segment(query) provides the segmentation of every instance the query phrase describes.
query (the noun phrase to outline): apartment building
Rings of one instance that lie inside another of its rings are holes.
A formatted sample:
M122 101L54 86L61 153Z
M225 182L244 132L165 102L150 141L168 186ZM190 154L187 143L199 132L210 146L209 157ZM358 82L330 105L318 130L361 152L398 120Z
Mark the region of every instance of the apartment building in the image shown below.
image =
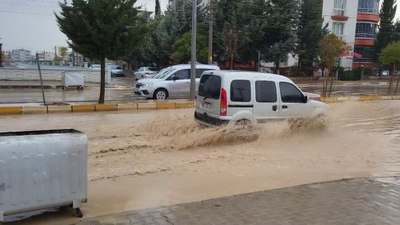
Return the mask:
M55 54L56 53L43 51L41 52L36 53L38 54L38 57L40 61L49 61L49 62L53 60L54 60L55 56Z
M340 60L340 66L347 68L356 68L362 66L369 68L373 68L372 60L372 56L371 52L376 38L377 28L379 20L379 0L323 0L323 10L322 14L324 19L323 27L328 23L328 29L339 37L352 48L347 53L343 53Z
M10 55L11 59L15 62L24 62L31 61L33 57L30 50L22 49L16 49L12 50Z

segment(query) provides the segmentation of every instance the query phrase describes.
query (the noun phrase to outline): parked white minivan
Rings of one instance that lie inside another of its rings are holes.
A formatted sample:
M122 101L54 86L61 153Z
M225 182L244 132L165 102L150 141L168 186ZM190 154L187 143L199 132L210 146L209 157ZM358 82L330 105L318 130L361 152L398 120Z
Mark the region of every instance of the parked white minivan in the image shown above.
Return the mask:
M304 94L296 84L288 78L283 76L267 73L240 71L206 71L201 77L198 90L195 113L195 120L201 124L208 126L222 125L227 123L244 124L262 122L270 120L293 119L315 119L325 117L329 111L328 106L324 103L319 101L311 100Z
M134 93L142 96L148 98L152 98L162 100L169 98L188 98L190 94L190 78L191 64L181 64L168 67L161 70L157 75L152 78L145 78L138 81L137 82L134 88ZM199 83L201 74L205 71L210 70L221 70L217 65L196 64L196 86L197 88Z

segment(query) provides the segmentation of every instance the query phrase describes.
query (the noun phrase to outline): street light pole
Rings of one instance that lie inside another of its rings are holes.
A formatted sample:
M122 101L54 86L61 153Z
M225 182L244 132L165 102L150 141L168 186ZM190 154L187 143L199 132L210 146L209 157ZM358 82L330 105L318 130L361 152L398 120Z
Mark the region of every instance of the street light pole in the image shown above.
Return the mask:
M3 56L2 51L2 43L0 43L0 67L3 67L2 60L2 54ZM0 39L1 41L1 37Z
M196 47L197 19L197 0L193 0L192 4L192 27L191 46L191 69L190 94L190 100L194 100L195 98L195 92L196 86L195 82L196 74L196 60L197 62L196 55Z
M208 54L208 64L212 64L213 56L212 58L213 44L213 0L209 0L209 31Z

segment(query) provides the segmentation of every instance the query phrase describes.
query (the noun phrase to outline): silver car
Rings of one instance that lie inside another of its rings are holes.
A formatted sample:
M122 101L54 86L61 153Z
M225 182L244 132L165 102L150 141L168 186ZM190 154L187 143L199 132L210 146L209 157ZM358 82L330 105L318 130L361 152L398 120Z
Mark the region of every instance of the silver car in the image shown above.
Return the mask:
M162 100L170 98L188 98L190 94L190 76L191 64L179 64L181 65L176 65L162 69L157 75L152 78L147 78L139 80L136 84L134 88L134 93L142 96L147 98L151 98L155 99ZM196 67L196 88L198 85L201 74L205 71L210 70L221 70L217 65L197 64Z
M145 78L150 78L157 74L158 73L157 68L153 67L140 67L134 74L134 78L137 80Z

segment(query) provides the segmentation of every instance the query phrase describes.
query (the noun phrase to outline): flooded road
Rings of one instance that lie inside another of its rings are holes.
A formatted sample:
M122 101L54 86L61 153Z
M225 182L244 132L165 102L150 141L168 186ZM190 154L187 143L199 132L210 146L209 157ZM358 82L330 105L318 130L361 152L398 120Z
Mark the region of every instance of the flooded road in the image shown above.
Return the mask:
M60 128L74 128L86 132L88 136L89 152L88 184L89 200L83 207L84 217L90 217L124 211L200 200L243 193L329 180L355 177L400 175L400 101L379 101L375 102L350 102L331 104L332 111L328 127L324 130L307 127L297 130L290 130L286 122L264 124L249 130L239 130L232 128L200 128L193 120L193 109L160 111L77 114L32 115L0 117L0 131ZM16 224L49 224L72 223L76 221L66 209L55 213L50 213L19 222Z

